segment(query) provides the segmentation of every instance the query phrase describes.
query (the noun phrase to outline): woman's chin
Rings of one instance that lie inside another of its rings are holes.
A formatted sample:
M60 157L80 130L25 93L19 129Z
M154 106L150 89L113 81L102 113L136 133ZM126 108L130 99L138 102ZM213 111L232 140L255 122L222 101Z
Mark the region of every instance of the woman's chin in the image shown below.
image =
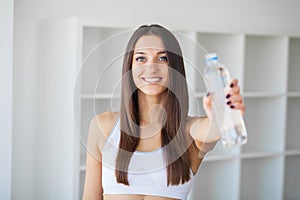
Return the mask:
M145 88L139 90L145 95L150 96L159 96L166 92L166 88L156 88L158 89L150 88L152 89L148 88L147 89Z

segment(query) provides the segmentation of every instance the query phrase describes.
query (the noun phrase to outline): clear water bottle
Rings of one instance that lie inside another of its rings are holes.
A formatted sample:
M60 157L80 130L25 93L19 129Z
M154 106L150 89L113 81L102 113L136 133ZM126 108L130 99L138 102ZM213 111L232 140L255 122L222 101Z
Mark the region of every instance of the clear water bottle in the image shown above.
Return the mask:
M218 57L216 53L212 53L205 56L206 63L206 67L204 70L204 74L207 88L212 96L212 121L216 126L220 132L221 140L224 147L232 147L238 144L241 145L245 144L247 141L247 133L244 121L241 112L238 110L231 109L227 104L226 96L226 92L230 86L231 79L230 74L227 68L218 61Z

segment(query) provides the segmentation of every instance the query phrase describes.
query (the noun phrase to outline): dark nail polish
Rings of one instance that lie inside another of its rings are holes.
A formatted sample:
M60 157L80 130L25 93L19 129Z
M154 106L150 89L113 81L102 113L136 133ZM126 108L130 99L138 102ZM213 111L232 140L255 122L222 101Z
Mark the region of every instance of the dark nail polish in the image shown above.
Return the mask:
M210 96L210 93L207 93L206 97L207 95L207 97Z
M229 101L228 100L227 105L231 104L231 101Z
M231 88L234 86L232 82L230 85Z
M236 107L232 105L232 106L229 107L232 108L232 109Z
M226 98L230 98L231 95L229 93L226 97Z

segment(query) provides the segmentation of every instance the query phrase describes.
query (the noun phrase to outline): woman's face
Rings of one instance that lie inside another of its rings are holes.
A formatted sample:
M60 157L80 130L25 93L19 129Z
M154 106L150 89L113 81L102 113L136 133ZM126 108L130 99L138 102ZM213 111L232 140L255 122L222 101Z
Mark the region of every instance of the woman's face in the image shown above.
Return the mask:
M135 46L133 55L132 66L133 79L135 84L140 91L147 95L159 95L166 91L169 83L169 74L167 56L163 45L161 40L158 36L154 35L146 35L138 39Z

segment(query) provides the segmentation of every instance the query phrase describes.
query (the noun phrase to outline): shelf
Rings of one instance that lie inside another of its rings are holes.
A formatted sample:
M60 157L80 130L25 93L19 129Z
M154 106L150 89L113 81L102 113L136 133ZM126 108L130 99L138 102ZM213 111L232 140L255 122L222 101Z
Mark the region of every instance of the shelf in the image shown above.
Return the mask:
M240 151L240 146L237 145L237 146L229 148L224 148L221 141L219 141L216 145L214 149L206 156L205 160L217 160L221 158L226 159L230 159L235 158L239 155Z
M300 98L298 97L289 97L287 101L288 105L287 111L287 115L286 124L287 122L286 131L286 149L289 150L299 150L300 148L300 125L299 121L300 117Z
M196 95L195 96L198 98L202 98L207 95L207 92L198 92L194 94Z
M236 200L238 199L239 183L239 159L234 160L218 162L203 162L200 167L197 174L194 177L194 184L191 191L191 195L192 199L210 199L221 200L225 199Z
M289 66L288 77L289 75L288 84L288 91L291 92L300 92L300 81L299 77L300 71L300 58L299 54L300 50L300 38L290 38L289 43Z
M271 158L244 160L242 160L241 173L241 193L240 199L267 199L278 200L282 199L283 187L282 181L283 179L283 156L278 156L280 157Z
M288 97L300 97L300 92L288 92Z
M273 92L245 92L240 94L244 97L251 98L251 97L254 98L266 98L281 97L285 96L285 93Z
M244 118L247 130L248 136L248 140L246 144L242 146L242 152L245 153L258 153L256 152L269 153L280 152L284 151L284 141L285 103L285 97L269 98L247 98L246 96L245 100L246 110Z
M281 156L284 156L285 154L284 152L274 153L257 152L251 152L253 153L243 153L241 156L242 159L254 159L265 158L269 158Z
M285 155L288 156L298 156L299 155L300 157L300 150L289 150L285 152Z
M300 195L300 175L299 171L300 167L300 155L296 155L298 156L287 156L285 160L285 169L284 188L284 199L299 199Z
M245 67L244 74L245 82L244 92L276 92L280 93L285 92L287 79L287 55L288 41L286 37L280 37L258 36L246 36L245 61Z
M101 100L99 99L119 99L121 98L120 94L104 93L94 93L96 94L88 93L84 93L86 94L81 94L81 99L86 99L88 100L97 99Z

